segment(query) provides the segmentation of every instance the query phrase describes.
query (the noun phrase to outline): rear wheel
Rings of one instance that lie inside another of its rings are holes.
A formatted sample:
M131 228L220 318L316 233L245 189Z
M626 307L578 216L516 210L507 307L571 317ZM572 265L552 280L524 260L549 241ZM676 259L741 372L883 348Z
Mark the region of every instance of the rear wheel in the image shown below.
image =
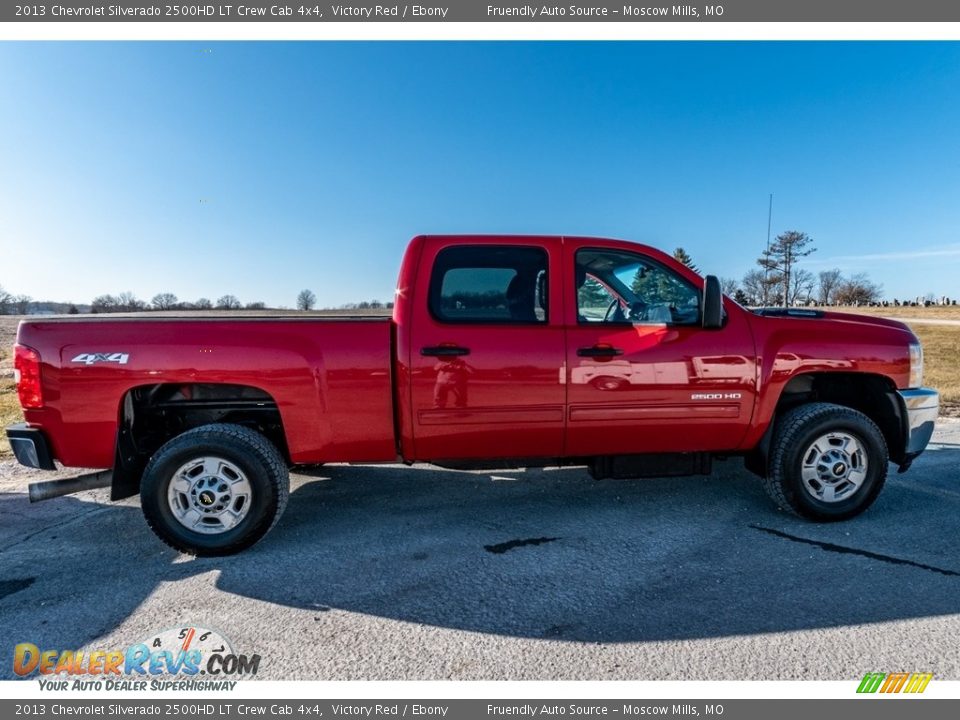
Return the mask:
M276 524L285 507L289 491L289 476L284 461L273 444L256 431L241 426L226 424L212 424L193 429L169 441L152 457L145 470L141 483L141 505L148 524L162 540L179 551L200 556L217 556L235 553L253 545Z
M763 482L767 492L780 508L802 517L818 521L834 521L850 518L866 510L875 500L884 485L889 460L887 446L881 431L866 415L847 407L825 403L811 403L788 411L777 422L772 443L767 475Z

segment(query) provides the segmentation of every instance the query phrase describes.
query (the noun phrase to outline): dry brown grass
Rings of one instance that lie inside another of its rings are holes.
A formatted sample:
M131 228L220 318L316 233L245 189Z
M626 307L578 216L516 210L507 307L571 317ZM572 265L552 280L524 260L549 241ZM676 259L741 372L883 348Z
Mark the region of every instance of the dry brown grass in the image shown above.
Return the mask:
M960 305L954 306L908 307L845 307L827 308L834 311L893 318L914 319L960 320Z
M960 326L948 326L913 323L911 328L923 344L925 363L924 384L940 391L942 404L941 415L960 416Z
M0 380L0 431L4 428L14 423L22 422L22 416L12 378L4 378ZM0 457L13 454L4 434L0 443Z
M12 357L12 346L15 338L16 320L6 317L0 317L0 430L13 423L22 421L22 416L17 398L13 380ZM0 457L12 454L4 434L0 442Z

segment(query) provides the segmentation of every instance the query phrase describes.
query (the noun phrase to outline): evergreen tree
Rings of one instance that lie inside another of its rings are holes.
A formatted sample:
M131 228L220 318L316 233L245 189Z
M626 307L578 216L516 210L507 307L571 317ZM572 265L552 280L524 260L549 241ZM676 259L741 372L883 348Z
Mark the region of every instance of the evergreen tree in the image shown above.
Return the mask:
M787 231L777 236L775 240L757 261L764 270L769 280L779 286L778 292L781 302L787 304L791 296L792 280L791 276L794 271L794 265L798 260L815 252L816 248L808 247L813 240L806 233L795 231Z
M693 262L691 256L681 247L677 247L673 254L674 259L686 266L695 272L699 273L699 269Z
M680 282L673 274L656 267L649 267L641 264L635 274L630 287L639 300L647 304L661 304L676 305L681 304L689 298L690 292L689 288Z

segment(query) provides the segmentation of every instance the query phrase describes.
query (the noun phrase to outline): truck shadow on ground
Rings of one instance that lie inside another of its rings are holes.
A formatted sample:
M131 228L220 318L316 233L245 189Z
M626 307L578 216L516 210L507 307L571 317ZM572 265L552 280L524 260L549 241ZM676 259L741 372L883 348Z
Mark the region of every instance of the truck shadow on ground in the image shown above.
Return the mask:
M48 647L78 647L118 627L162 583L172 583L215 570L218 590L316 613L334 609L447 628L522 637L594 642L678 640L831 627L960 613L960 493L954 487L960 451L946 447L920 460L909 476L893 476L877 504L863 516L844 523L816 526L778 512L738 461L723 463L707 478L595 482L579 469L472 474L421 467L322 467L312 483L298 477L285 517L263 542L236 557L184 561L149 533L135 504L114 505L64 498L29 507L23 494L0 494L0 630L8 645L27 640ZM173 607L156 625L168 627L187 620Z

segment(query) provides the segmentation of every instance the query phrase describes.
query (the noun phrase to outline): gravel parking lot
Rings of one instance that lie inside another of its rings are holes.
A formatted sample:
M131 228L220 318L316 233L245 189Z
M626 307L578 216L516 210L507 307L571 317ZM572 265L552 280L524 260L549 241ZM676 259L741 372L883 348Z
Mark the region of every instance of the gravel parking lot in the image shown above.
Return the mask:
M579 469L475 474L420 467L333 466L293 478L292 500L282 521L263 542L241 555L222 559L190 559L165 548L145 526L135 499L109 504L105 489L29 505L24 484L39 477L5 459L0 465L0 633L6 653L18 642L32 642L43 648L109 649L128 645L167 628L191 623L219 629L233 641L234 650L261 654L260 679L854 679L869 671L931 671L939 678L960 679L960 519L960 421L946 420L938 427L934 444L907 475L892 474L876 506L856 520L830 525L813 525L776 511L738 460L723 462L706 478L595 482ZM10 661L1 663L3 677L11 677Z

